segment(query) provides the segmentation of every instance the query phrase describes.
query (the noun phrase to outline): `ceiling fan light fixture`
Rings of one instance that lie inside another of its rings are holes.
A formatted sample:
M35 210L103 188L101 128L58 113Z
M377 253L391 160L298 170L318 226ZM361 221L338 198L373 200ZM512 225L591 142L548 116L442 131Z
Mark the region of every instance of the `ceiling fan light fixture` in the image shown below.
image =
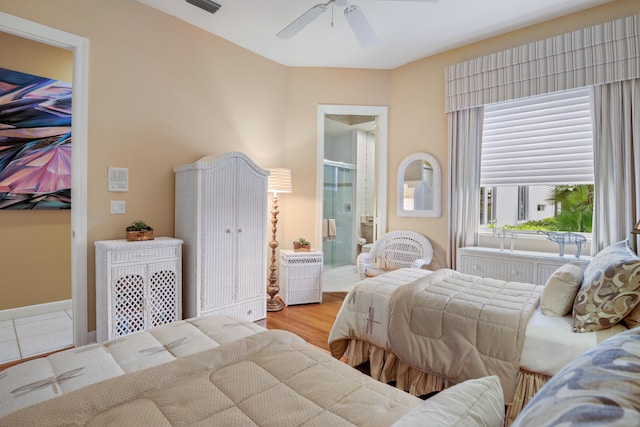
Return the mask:
M326 11L328 3L326 4L318 4L314 6L299 17L278 33L276 37L283 39L290 39Z

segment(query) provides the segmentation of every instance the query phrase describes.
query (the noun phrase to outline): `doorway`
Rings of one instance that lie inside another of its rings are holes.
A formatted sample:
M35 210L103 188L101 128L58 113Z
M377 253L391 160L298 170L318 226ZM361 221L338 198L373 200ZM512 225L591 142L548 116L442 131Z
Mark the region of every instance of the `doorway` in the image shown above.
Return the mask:
M88 341L87 288L87 152L89 43L88 39L7 14L0 11L0 31L72 51L73 59L72 129L73 139L72 162L72 183L71 242L71 272L73 327L73 341L75 346L85 345Z
M316 241L323 241L323 249L326 268L341 268L351 265L355 272L355 261L362 244L363 233L368 233L369 240L373 241L386 231L387 181L387 107L374 106L318 105L318 112L317 185L316 198L318 224ZM350 136L336 142L334 127L337 123L347 128ZM324 219L335 219L335 238L331 239L326 230ZM357 152L368 144L370 151L366 157ZM369 202L362 196L366 191L370 193ZM364 171L369 168L369 177Z

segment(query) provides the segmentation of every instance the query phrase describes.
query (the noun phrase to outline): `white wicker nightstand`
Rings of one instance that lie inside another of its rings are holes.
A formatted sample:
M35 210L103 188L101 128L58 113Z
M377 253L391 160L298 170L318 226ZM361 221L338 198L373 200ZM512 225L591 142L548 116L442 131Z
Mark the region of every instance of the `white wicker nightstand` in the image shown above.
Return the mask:
M283 249L279 251L280 255L280 271L279 284L280 290L279 295L286 306L290 305L322 302L322 285L323 253L319 251L315 250L308 252L297 252Z

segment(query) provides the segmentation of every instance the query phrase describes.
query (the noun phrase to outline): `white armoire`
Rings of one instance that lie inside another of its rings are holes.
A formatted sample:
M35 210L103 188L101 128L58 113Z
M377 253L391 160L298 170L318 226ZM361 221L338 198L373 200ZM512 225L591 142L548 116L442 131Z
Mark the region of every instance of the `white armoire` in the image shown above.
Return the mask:
M183 240L183 318L216 314L233 315L252 321L266 318L268 194L267 185L269 172L259 167L243 153L230 152L220 157L205 157L192 164L175 167L175 237Z

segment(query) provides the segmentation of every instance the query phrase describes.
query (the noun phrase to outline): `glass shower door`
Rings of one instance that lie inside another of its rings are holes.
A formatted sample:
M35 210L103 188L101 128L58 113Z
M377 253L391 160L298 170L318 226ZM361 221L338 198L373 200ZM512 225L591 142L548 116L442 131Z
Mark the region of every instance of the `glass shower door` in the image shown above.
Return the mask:
M355 165L337 162L325 161L324 168L323 230L323 243L324 265L332 268L355 263L355 247L353 241L354 236L355 190Z

